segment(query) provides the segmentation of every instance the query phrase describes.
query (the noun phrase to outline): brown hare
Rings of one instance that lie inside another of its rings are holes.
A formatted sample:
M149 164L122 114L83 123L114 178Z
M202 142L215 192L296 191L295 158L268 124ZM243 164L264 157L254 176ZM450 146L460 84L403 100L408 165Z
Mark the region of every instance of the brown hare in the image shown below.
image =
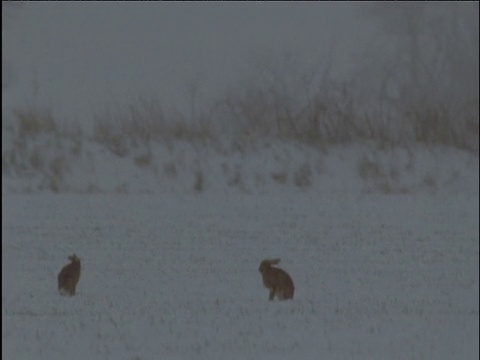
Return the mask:
M58 276L58 288L61 294L71 296L75 295L76 287L79 280L80 279L81 267L80 259L74 254L68 257L71 262L63 267Z
M263 283L266 288L269 289L269 300L273 300L275 295L276 295L279 300L293 299L294 291L294 285L292 280L288 273L281 269L271 266L280 263L280 259L265 259L260 263L259 271L262 275L263 279Z

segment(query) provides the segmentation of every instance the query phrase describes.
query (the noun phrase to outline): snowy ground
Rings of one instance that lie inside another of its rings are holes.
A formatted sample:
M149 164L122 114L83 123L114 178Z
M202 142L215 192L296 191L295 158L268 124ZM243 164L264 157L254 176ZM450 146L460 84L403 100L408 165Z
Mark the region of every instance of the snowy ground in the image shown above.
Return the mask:
M232 8L188 8L174 4L160 7L114 6L29 3L21 6L6 6L2 32L2 154L2 360L149 359L382 359L479 359L479 193L478 120L463 128L463 117L457 114L445 137L431 136L428 127L414 137L388 143L391 124L377 132L362 112L344 105L350 98L336 95L336 79L349 79L346 85L360 81L370 94L376 88L362 78L391 79L383 71L370 73L369 56L361 56L380 32L351 6L334 3L323 9L280 4L275 8L240 4ZM323 128L315 120L312 135L340 132L325 141L292 133L282 137L281 125L293 125L287 104L284 121L276 109L269 124L270 99L243 103L243 90L258 85L277 100L300 94L307 90L307 104L331 104L322 110ZM294 300L269 302L258 268L261 259L279 257L296 284ZM82 260L82 274L75 298L61 297L57 290L57 274L74 251ZM223 104L224 96L248 111L237 120L236 108L210 113L210 102ZM435 90L459 77L448 72L435 77ZM467 109L478 115L478 92L468 93ZM373 55L382 70L393 68L383 57L384 45ZM323 73L319 88L334 89L317 95L315 72ZM433 34L435 40L452 37L451 30ZM205 121L205 131L197 133L193 124ZM455 64L464 64L463 58L446 56ZM357 137L350 124L365 130ZM362 95L352 103L368 104ZM423 126L411 123L412 134ZM302 71L313 76L307 82ZM449 130L462 129L457 136Z
M362 359L478 359L479 353L479 198L466 191L449 194L384 195L337 192L295 192L291 190L256 196L231 192L219 194L208 192L197 195L54 195L50 194L30 195L4 194L2 201L2 359ZM280 266L290 273L296 285L294 301L269 302L258 271L259 262L266 257L282 257ZM56 275L74 251L82 260L82 275L74 298L61 297L56 290Z

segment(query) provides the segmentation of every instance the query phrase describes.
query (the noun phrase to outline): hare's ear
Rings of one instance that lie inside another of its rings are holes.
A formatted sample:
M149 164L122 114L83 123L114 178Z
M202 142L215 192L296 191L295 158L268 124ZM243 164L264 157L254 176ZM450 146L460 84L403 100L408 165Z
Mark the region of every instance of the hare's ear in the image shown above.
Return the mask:
M281 260L282 259L277 258L275 259L270 260L270 264L274 265L278 264Z

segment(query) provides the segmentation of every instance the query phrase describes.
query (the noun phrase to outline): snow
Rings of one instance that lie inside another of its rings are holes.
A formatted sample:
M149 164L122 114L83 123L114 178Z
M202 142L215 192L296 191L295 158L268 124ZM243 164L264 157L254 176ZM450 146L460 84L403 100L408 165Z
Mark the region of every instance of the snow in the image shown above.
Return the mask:
M177 195L3 195L2 285L2 358L73 359L98 358L133 359L167 358L172 359L252 358L273 359L310 358L347 359L427 359L478 358L479 354L479 222L478 198L465 193L452 195L389 195L350 193L299 193L285 191L255 196L236 193ZM263 287L258 267L261 259L279 256L283 261L278 265L290 273L297 287L293 301L268 301L268 291ZM82 259L82 274L75 297L61 297L56 288L56 275L73 251Z
M279 141L262 141L244 148L220 151L209 145L201 145L180 140L161 142L147 142L136 145L126 145L124 154L118 155L107 146L87 138L76 140L66 136L59 137L48 134L40 134L25 140L6 130L3 134L4 158L10 159L3 164L2 193L32 193L44 191L53 191L63 193L147 193L152 194L238 191L242 193L259 194L274 191L311 191L342 192L355 190L360 193L411 193L472 192L478 195L479 173L478 156L461 150L438 146L432 147L411 145L406 148L381 149L367 144L352 144L341 146L330 146L322 151L318 147ZM32 159L39 159L37 167Z
M312 146L300 142L258 138L252 143L201 144L175 139L129 143L120 155L89 133L61 135L62 125L83 125L110 111L116 116L138 99L158 98L187 114L192 108L191 90L198 90L199 104L218 99L226 88L240 86L255 77L255 64L282 68L281 60L269 62L288 48L307 64L329 60L329 51L335 52L333 73L346 75L352 53L373 38L351 5L294 5L236 4L221 10L195 5L145 3L142 8L126 3L122 11L115 5L92 3L79 5L33 3L5 8L2 27L2 165L2 359L341 359L479 359L479 170L478 153L422 143L390 148L364 143ZM295 283L295 298L290 301L270 301L257 267L264 258L278 258ZM47 107L57 122L54 131L38 130L20 136L12 109L41 111ZM73 252L82 260L82 273L75 297L62 297L57 290L57 275Z

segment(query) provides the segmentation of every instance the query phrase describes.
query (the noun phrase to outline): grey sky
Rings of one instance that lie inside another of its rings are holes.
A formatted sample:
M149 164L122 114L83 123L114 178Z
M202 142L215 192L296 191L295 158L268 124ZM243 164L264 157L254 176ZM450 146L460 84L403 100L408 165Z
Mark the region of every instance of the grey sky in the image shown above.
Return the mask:
M358 19L357 6L351 3L295 3L291 2L265 3L261 2L213 3L102 3L98 2L80 3L30 3L8 10L2 31L4 62L12 74L3 94L4 104L35 103L42 106L50 106L62 117L88 117L91 111L101 111L107 106L144 96L159 96L164 102L184 106L190 88L196 83L203 99L217 98L226 86L233 86L245 80L259 64L277 65L286 53L294 56L298 64L311 65L335 56L333 72L345 73L353 53L366 34L358 29L363 24Z
M161 99L163 106L184 109L190 105L191 88L196 88L199 103L208 103L221 97L226 88L246 85L257 79L259 67L276 68L286 73L330 64L329 75L335 78L356 79L370 91L381 91L382 84L388 81L394 84L393 96L402 96L398 89L403 85L407 93L419 84L402 83L412 62L408 47L411 39L401 11L407 10L417 22L414 31L424 31L417 37L422 41L421 50L432 47L432 52L424 54L422 75L432 71L423 78L434 85L421 90L431 93L444 93L447 100L454 94L462 94L462 82L472 82L471 69L476 68L478 78L478 30L475 39L467 39L473 23L478 28L478 3L446 3L389 5L342 2L140 2L27 2L20 5L2 5L3 14L2 31L2 97L3 109L13 106L29 106L50 107L56 116L65 119L88 120L92 114L109 109L117 109L143 98ZM454 29L460 35L466 22L470 22L464 44L451 35ZM453 15L449 18L436 16L434 12ZM467 51L477 46L473 56ZM459 21L456 29L453 21Z

